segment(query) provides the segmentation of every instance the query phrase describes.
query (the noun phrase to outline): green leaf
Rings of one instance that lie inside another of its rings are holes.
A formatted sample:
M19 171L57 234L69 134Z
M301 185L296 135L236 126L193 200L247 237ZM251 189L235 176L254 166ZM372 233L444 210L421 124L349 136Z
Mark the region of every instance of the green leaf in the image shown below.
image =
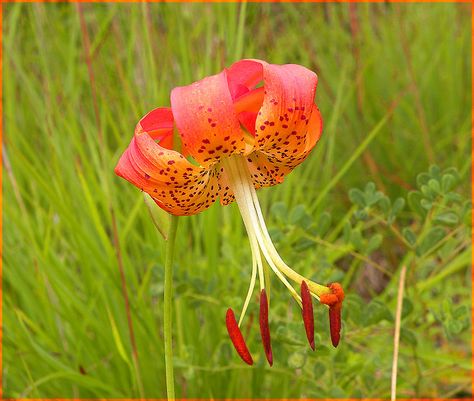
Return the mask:
M313 372L316 379L317 379L323 376L326 370L326 366L320 361L316 361L318 362L314 363ZM320 348L321 347L318 347L318 353Z
M289 219L290 224L295 225L297 225L301 223L303 219L306 219L310 216L306 213L305 206L303 205L297 205L291 210L290 214Z
M461 320L469 316L470 312L470 310L468 306L466 305L458 305L454 310L452 314L453 318L458 319L456 320Z
M148 210L153 223L163 238L163 239L167 240L168 228L170 224L170 215L156 204L151 197L151 196L144 192L144 200Z
M413 303L408 297L404 297L403 302L402 315L402 319L403 319L410 315L412 312L414 308Z
M420 204L424 209L429 210L431 209L433 205L432 202L426 199L421 199Z
M422 217L426 216L426 211L421 205L421 201L423 197L421 193L417 191L413 191L409 193L407 198L410 209Z
M453 337L458 334L462 332L464 327L463 326L462 322L458 320L454 320L450 319L445 324L445 329L447 333L448 337Z
M414 233L410 228L406 227L404 229L403 227L402 234L403 236L406 240L411 246L415 245L416 241L416 237Z
M371 237L369 241L366 249L366 253L369 254L375 250L379 248L383 240L383 235L379 233L380 234L375 234L375 235Z
M306 362L306 356L303 352L299 351L291 354L288 359L288 364L290 368L294 369L298 369L303 368Z
M108 307L107 308L107 312L109 319L115 344L119 354L124 361L129 365L130 365L130 361L129 360L121 339L120 334L118 330L114 319Z
M370 199L368 201L368 205L371 206L377 203L386 196L382 193L383 192L378 191L373 195L372 195Z
M356 294L350 294L346 296L344 302L347 306L343 308L343 316L346 317L346 316L352 321L357 324L360 324L361 320L361 315L364 304L361 298Z
M441 224L449 226L454 226L458 224L459 222L459 218L456 213L452 212L444 212L446 213L441 213L437 215L434 219L435 224L436 223Z
M330 397L333 398L346 398L347 396L346 392L340 387L338 386L334 386L336 387L332 387L329 393Z
M366 220L368 217L368 213L366 209L360 209L362 210L357 210L354 214L355 217L359 220Z
M354 204L362 208L366 205L364 193L358 189L356 188L351 188L349 192L349 198L353 204Z
M446 197L445 197L447 201L457 203L462 201L463 199L463 198L460 194L453 192L448 192L450 193L446 194Z
M435 196L435 194L431 188L430 186L426 185L422 185L421 188L421 193L427 198L431 200L434 200Z
M427 184L430 178L430 176L428 173L424 172L419 174L418 174L416 179L417 185L420 189L422 186Z
M390 209L391 202L389 198L387 196L383 196L383 197L379 199L378 203L382 211L385 215L387 215Z
M323 212L320 216L317 225L317 231L320 237L324 236L328 230L331 224L331 214L327 212Z
M436 165L431 165L429 169L429 173L432 178L439 179L440 177L441 171L440 167Z
M306 250L315 246L315 242L312 240L308 238L301 238L296 241L297 242L293 245L293 249L296 251L302 251Z
M441 184L441 188L444 193L446 193L453 189L455 185L455 181L456 181L453 175L449 174L444 174L442 178Z
M279 228L275 227L272 227L268 229L271 239L276 243L278 243L285 239L285 235Z
M374 299L370 303L366 309L364 315L365 325L372 325L378 323L383 320L392 321L393 319L392 313L384 303Z
M354 246L355 248L360 250L361 249L363 248L363 238L361 233L359 229L353 229L351 233L351 242Z
M418 341L417 340L415 332L404 327L402 327L400 331L400 342L404 344L408 344L412 346L417 346Z
M375 183L371 182L368 182L365 187L365 194L368 195L372 195L375 191L376 187Z
M284 202L278 201L280 202L273 203L270 209L271 214L273 215L279 220L283 222L286 218L288 212L286 204Z
M439 227L433 227L428 233L417 248L416 252L418 256L421 256L428 251L434 247L440 240L444 238L445 234L445 230Z
M400 213L403 208L405 204L405 200L403 198L399 197L400 198L397 198L393 204L391 214L392 212L392 215L396 216Z
M439 183L438 181L434 179L430 179L428 183L429 188L434 192L436 193L440 193L441 192L441 188Z

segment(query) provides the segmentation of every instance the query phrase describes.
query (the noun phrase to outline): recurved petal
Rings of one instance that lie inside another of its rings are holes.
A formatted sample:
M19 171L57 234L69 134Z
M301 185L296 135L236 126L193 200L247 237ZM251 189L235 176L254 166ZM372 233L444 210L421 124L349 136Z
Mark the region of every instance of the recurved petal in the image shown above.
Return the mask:
M171 104L176 125L184 147L194 159L204 166L208 166L215 163L223 156L228 156L234 153L243 153L245 148L244 135L241 129L238 117L234 110L232 97L228 86L226 70L219 74L207 77L190 85L176 88L171 92Z
M192 164L178 152L164 148L155 142L153 138L143 130L141 123L139 123L136 130L135 135L130 144L120 159L115 169L116 174L124 178L142 190L150 194L157 204L170 213L177 215L188 215L195 214L209 207L216 199L218 192L218 186L216 173Z
M305 160L321 136L322 123L317 106L313 105L313 110L310 117L306 133L300 134L296 132L291 134L289 138L283 138L278 131L273 137L269 134L267 139L273 141L266 144L266 149L255 151L251 154L247 156L248 165L254 184L256 188L271 186L283 182L285 176L290 173L293 169ZM293 141L296 140L296 147Z
M314 109L314 99L317 83L317 77L315 73L302 66L289 64L285 65L278 65L264 64L263 74L265 91L264 100L256 121L256 147L280 160L285 160L290 156L302 153L309 148L313 138L316 134L308 130ZM314 122L311 128L314 129Z
M244 59L233 64L227 71L227 78L229 85L234 95L233 88L237 88L243 86L251 90L262 80L263 76L263 62L259 60ZM239 97L235 95L234 98Z
M173 149L173 130L174 120L171 108L157 108L145 115L139 122L139 124L144 132L148 133L152 138L161 144L159 145L168 149Z

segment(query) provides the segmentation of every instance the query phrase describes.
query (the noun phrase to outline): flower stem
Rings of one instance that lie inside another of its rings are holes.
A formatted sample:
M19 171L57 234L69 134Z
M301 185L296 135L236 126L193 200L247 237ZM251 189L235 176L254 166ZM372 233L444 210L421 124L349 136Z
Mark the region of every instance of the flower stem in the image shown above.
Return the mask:
M176 235L178 224L178 217L172 215L170 218L170 223L167 242L166 246L165 265L164 290L164 340L165 362L167 396L170 401L175 399L174 379L173 360L172 337L172 302L173 288L172 277Z

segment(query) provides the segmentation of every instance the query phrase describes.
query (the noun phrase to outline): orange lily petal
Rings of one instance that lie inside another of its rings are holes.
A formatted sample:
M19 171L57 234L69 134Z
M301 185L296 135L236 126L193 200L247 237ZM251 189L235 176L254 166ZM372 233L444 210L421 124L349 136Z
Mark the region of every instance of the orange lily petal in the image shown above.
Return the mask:
M171 101L174 118L184 147L194 159L204 166L209 166L215 163L223 156L229 156L235 153L243 153L245 148L244 134L240 127L239 121L233 107L233 102L227 81L226 70L219 74L207 77L190 85L173 89L171 93Z
M150 195L160 207L175 215L188 215L195 214L207 208L216 200L219 190L217 173L192 164L178 152L162 147L146 132L140 122L137 126L134 137L119 161L114 172Z
M255 136L254 152L248 156L249 166L256 188L274 185L282 182L285 175L289 173L306 158L321 136L322 128L322 122L318 107L313 103L317 84L317 77L315 73L299 65L272 65L260 60L242 60L231 66L228 73L229 85L243 85L248 87L250 92L241 94L236 99L236 109L239 113L239 119L244 127ZM264 88L253 89L256 84L263 80ZM256 91L264 91L262 99L258 98Z
M169 149L173 149L173 130L174 120L171 108L157 108L145 115L140 121L140 123L144 131L146 132L163 147Z
M257 60L248 59L244 59L235 63L227 69L227 78L230 89L235 88L241 85L248 88L250 90L254 88L263 78L263 69L262 65L263 61ZM234 100L237 96L233 96Z
M308 137L308 126L313 110L314 99L317 83L317 75L304 67L297 65L273 65L264 63L263 73L265 92L263 103L256 121L256 142L258 148L280 160L285 160L294 154L303 152L306 148Z

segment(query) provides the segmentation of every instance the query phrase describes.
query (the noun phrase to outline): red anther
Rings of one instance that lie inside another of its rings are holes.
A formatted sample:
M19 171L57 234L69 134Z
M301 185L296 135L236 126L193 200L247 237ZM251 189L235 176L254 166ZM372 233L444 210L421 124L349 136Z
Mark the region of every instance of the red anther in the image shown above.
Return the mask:
M236 321L234 313L230 307L226 314L226 324L229 336L237 352L244 362L245 362L249 365L253 365L253 360L251 355L247 347L241 332Z
M342 302L337 304L329 308L329 319L330 325L331 341L333 346L336 347L338 346L340 340L341 320L341 316Z
M268 362L271 367L273 364L273 357L272 353L270 333L268 319L268 302L266 294L265 289L262 289L260 296L260 313L259 317L260 327L261 336L266 356Z
M320 297L320 302L329 306L329 319L330 325L331 341L334 347L338 346L340 340L341 320L342 301L344 300L344 292L341 285L338 283L333 283L329 285L329 289L331 290L331 294L322 294Z
M301 286L302 311L302 315L304 323L307 338L310 345L313 350L315 349L314 336L314 318L312 301L310 292L307 283L304 281L302 281Z

